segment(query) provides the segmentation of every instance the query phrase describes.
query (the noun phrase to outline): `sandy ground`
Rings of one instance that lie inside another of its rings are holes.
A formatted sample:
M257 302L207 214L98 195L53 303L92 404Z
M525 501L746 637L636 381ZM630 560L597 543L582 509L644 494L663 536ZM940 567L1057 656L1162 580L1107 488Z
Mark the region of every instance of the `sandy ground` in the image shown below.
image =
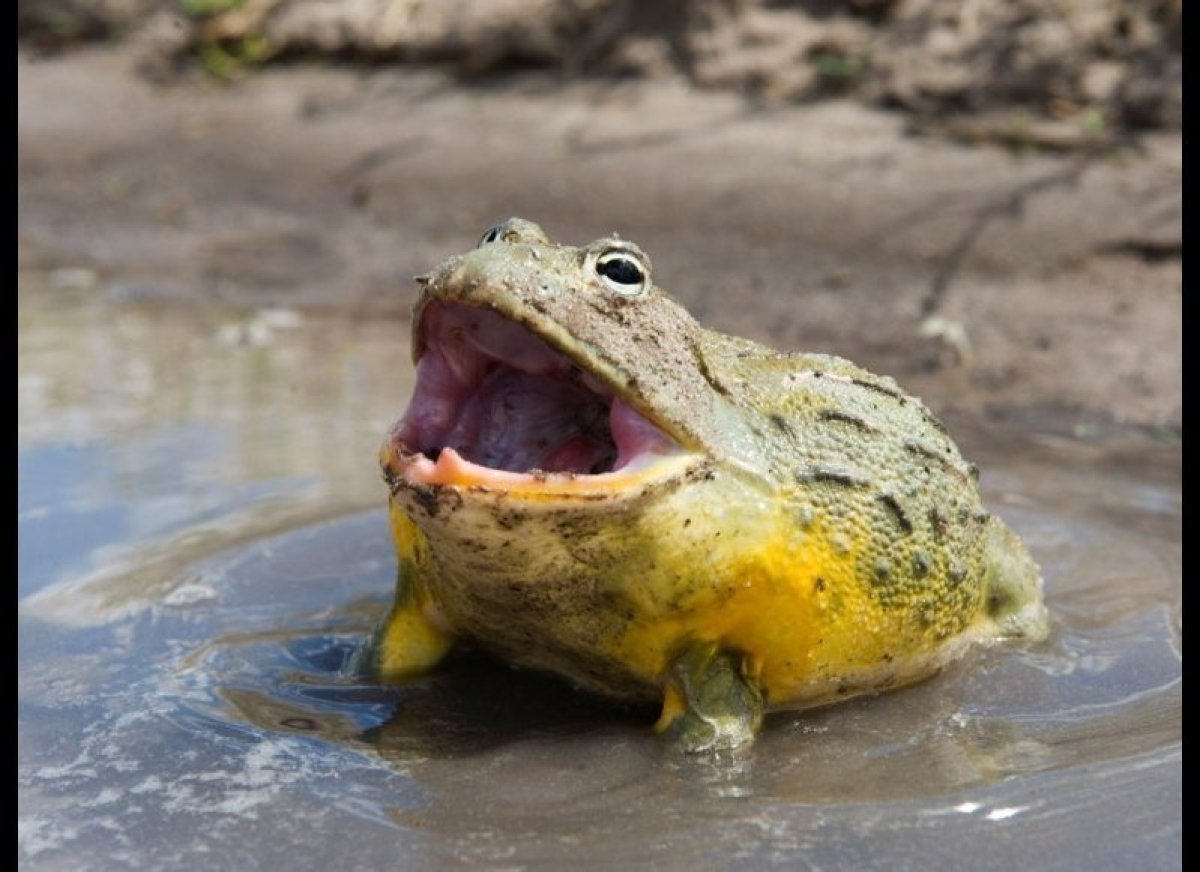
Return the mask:
M471 245L492 222L514 214L536 220L555 238L576 244L614 231L637 241L653 257L656 279L709 325L784 347L833 352L894 376L946 416L1085 439L1116 430L1153 444L1181 444L1182 135L1150 133L1136 146L1103 155L1027 153L910 136L901 117L847 102L764 110L732 94L697 93L677 82L557 83L551 75L528 73L465 86L435 72L277 65L229 87L189 77L157 86L138 76L128 55L99 47L47 59L19 55L19 266L62 282L95 281L96 292L120 299L143 296L299 307L337 307L354 316L405 318L415 292L410 276Z

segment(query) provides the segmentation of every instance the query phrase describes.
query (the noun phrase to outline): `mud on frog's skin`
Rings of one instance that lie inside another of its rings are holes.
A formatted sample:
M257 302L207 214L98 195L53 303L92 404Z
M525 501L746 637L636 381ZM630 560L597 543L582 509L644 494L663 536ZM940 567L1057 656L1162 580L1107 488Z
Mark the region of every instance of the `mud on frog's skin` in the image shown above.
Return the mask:
M785 353L705 329L652 282L650 260L636 245L613 237L578 248L552 244L536 224L513 218L487 232L477 247L424 275L413 322L418 377L413 399L381 450L399 566L395 603L362 653L361 665L390 680L417 675L434 666L459 639L469 639L520 665L553 671L586 688L621 698L658 698L664 706L657 728L686 751L733 747L752 740L766 707L802 707L909 684L938 670L973 641L1044 636L1047 624L1038 569L1017 537L981 504L975 474L929 409L892 382L830 355Z

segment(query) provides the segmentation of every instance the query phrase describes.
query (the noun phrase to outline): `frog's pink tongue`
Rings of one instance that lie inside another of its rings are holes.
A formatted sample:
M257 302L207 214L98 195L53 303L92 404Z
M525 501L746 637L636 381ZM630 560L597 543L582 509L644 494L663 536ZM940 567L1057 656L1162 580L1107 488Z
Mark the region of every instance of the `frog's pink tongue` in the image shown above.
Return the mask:
M646 456L673 453L678 447L660 429L526 329L488 310L434 303L426 310L421 335L424 352L417 367L417 384L408 410L392 432L401 449L437 460L443 448L452 448L464 462L491 469L525 473L533 470L592 475L621 469Z

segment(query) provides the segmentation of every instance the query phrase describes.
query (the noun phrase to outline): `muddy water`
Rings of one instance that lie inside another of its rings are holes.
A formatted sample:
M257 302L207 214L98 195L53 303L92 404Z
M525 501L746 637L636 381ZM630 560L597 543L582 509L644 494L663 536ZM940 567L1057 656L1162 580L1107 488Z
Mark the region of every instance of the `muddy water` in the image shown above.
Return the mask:
M653 863L669 868L781 865L820 868L958 868L967 857L974 868L1159 868L1179 865L1181 834L1181 491L1178 481L1107 470L1093 452L1008 449L979 456L987 498L1025 537L1044 568L1055 632L1043 646L976 652L941 676L909 690L802 714L773 714L753 750L700 761L670 755L648 732L656 711L622 709L476 656L460 656L431 678L388 689L355 683L343 669L356 643L387 606L394 567L373 453L410 387L404 325L281 311L229 311L106 300L78 276L23 276L19 294L19 857L31 868L97 869L132 864L163 868L428 868L472 864L508 867Z

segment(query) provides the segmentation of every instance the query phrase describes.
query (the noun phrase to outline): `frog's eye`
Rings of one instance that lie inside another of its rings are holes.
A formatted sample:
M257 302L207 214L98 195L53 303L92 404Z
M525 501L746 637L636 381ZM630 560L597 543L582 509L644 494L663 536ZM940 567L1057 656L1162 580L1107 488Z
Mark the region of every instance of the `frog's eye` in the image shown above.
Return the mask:
M478 247L496 242L500 238L504 228L503 225L495 225L485 232L478 243Z
M642 292L646 285L646 270L637 258L629 251L619 250L601 255L596 261L595 270L609 288L625 296L634 296Z

